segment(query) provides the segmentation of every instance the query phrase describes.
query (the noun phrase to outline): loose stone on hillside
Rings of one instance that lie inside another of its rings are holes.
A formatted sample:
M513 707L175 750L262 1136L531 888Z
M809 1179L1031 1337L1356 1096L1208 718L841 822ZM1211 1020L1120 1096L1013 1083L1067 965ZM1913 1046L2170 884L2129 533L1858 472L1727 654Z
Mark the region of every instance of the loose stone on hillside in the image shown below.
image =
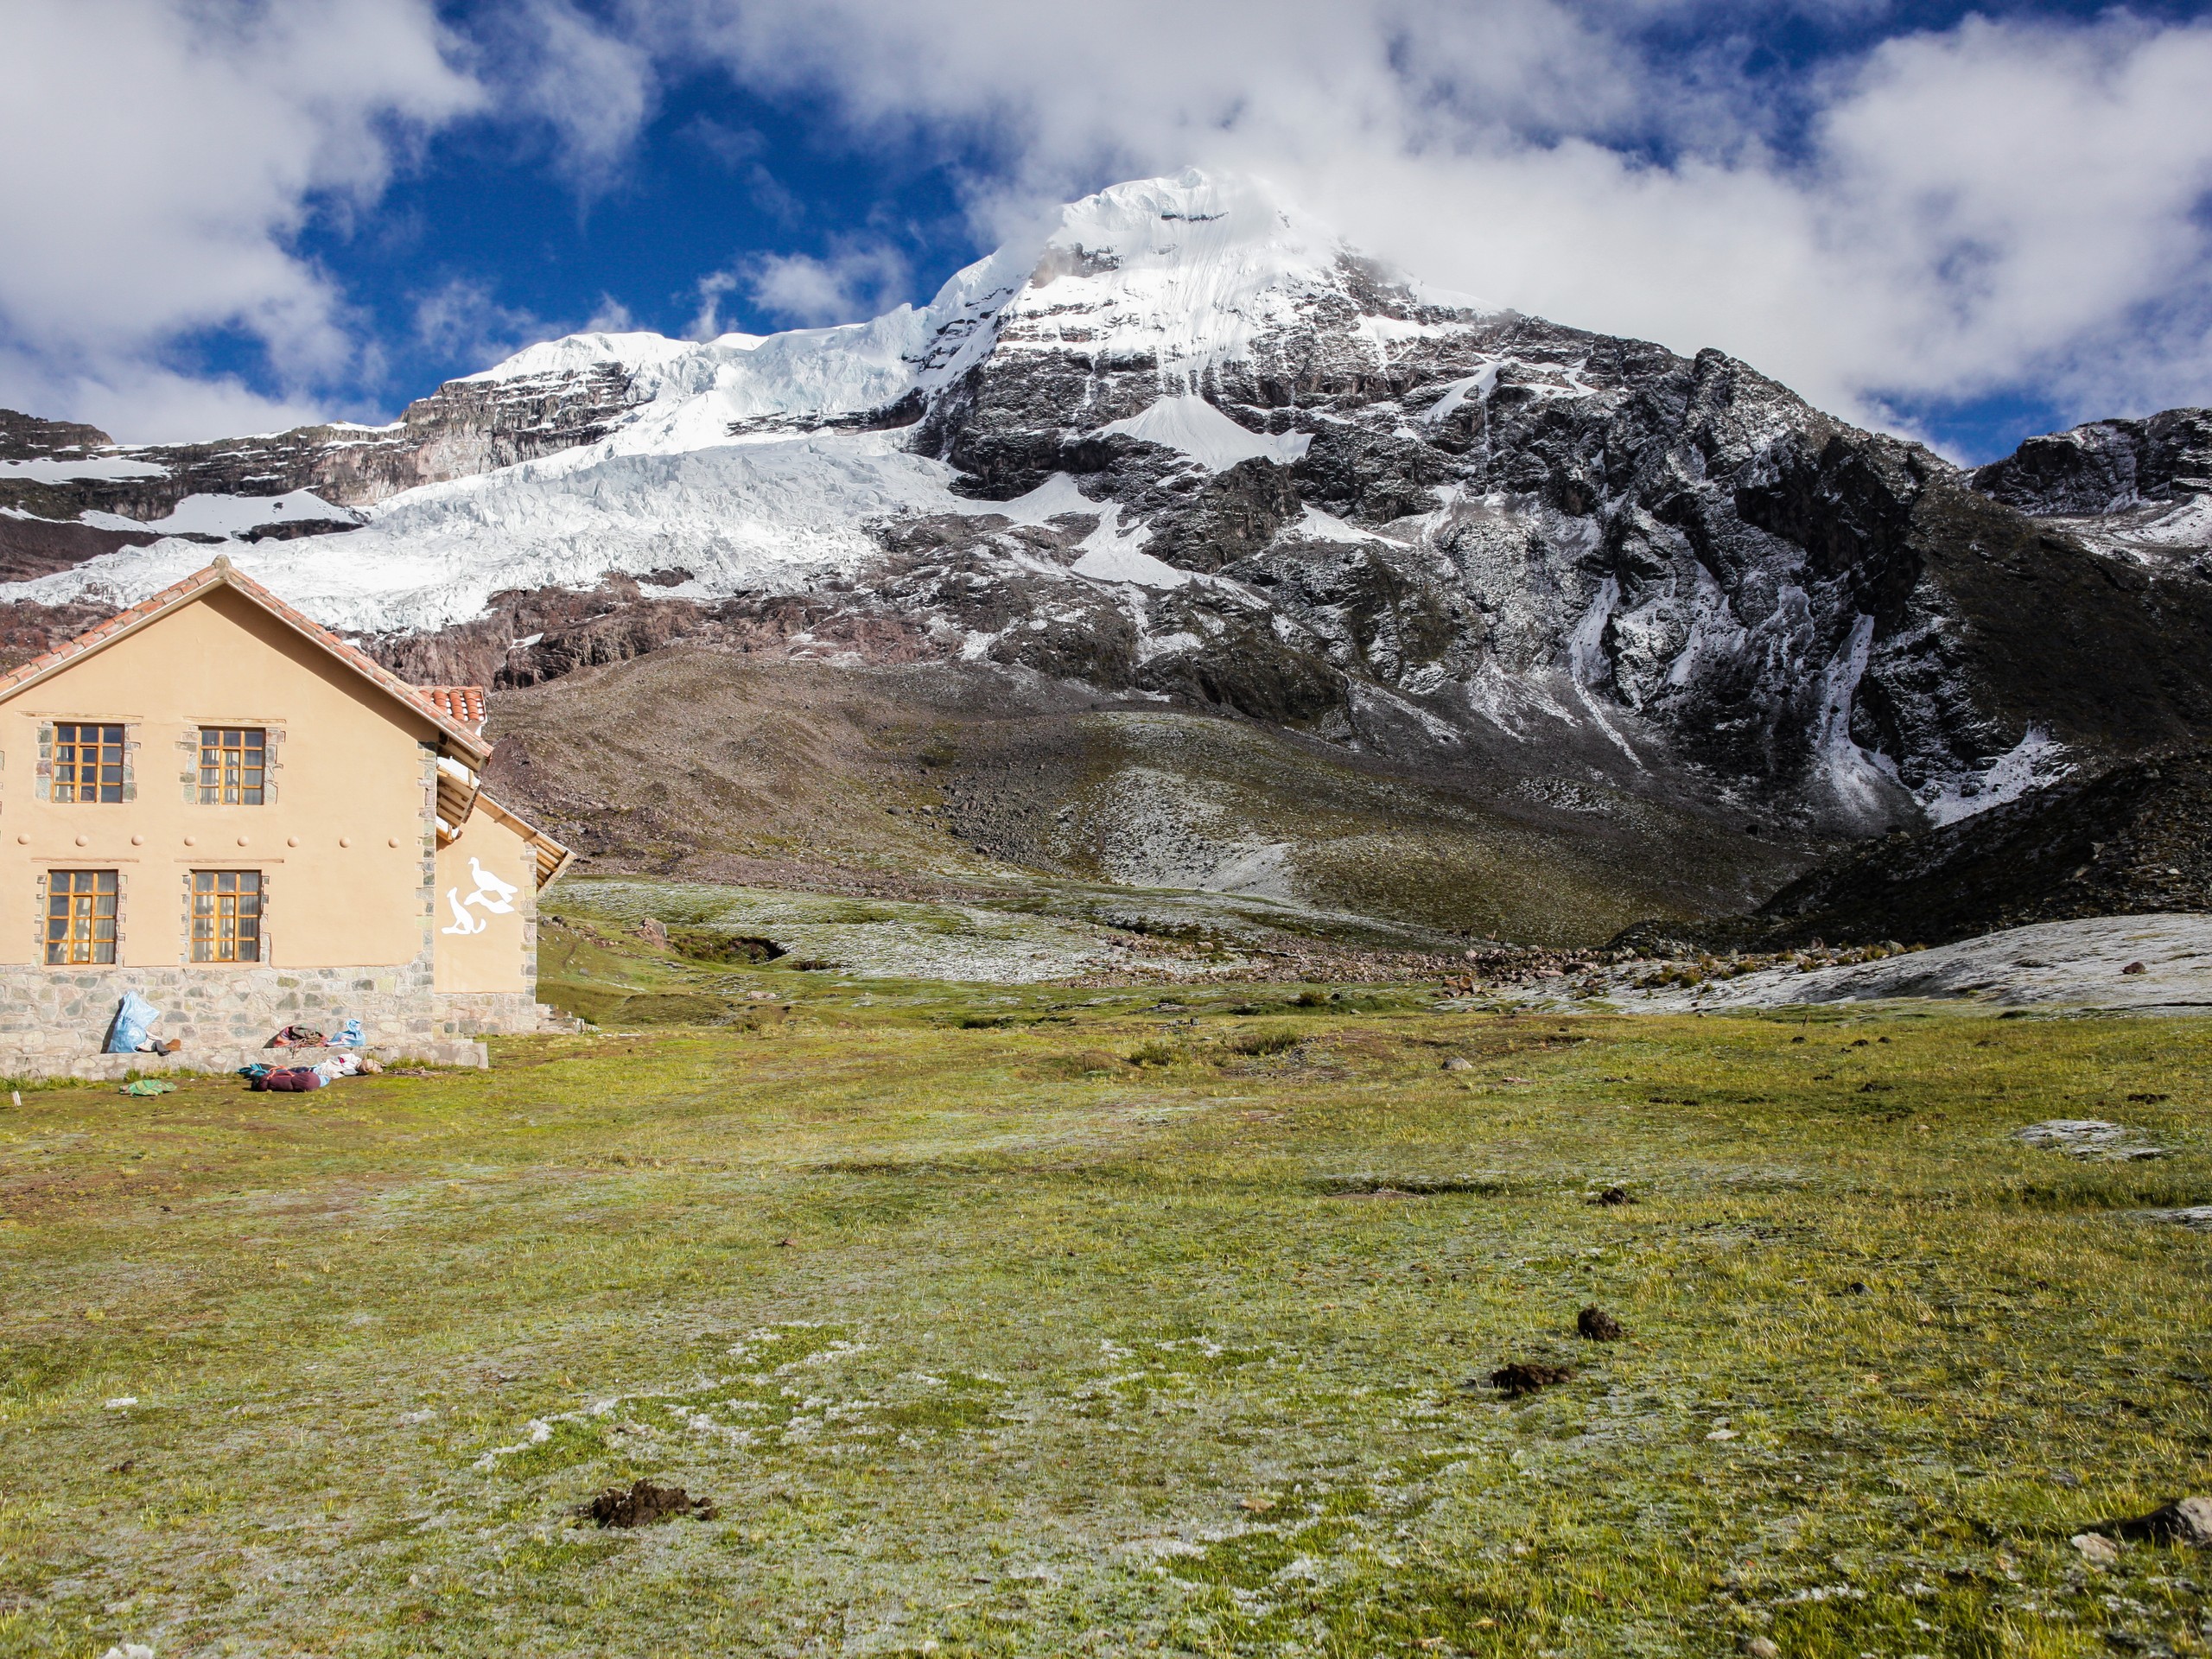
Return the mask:
M2129 1140L2135 1132L2124 1126L2106 1121L2060 1119L2031 1124L2016 1132L2015 1138L2031 1146L2057 1150L2073 1157L2126 1161L2159 1158L2167 1155L2167 1149Z
M2117 1545L2110 1539L2096 1532L2085 1532L2073 1535L2069 1542L2088 1563L2096 1566L2107 1566L2117 1561L2120 1553Z
M2187 1544L2200 1548L2212 1548L2212 1497L2187 1496L2141 1516L2100 1524L2124 1538Z

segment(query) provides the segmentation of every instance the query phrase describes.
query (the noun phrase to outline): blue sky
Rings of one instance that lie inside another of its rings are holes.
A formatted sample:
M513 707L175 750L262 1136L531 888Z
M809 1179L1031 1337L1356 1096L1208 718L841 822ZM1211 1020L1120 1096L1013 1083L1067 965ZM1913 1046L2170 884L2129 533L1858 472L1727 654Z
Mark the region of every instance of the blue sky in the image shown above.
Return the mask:
M2082 416L2212 399L2212 323L2205 260L2212 168L2212 33L2204 6L1756 4L1685 0L1102 2L1066 16L1025 5L861 0L509 0L470 3L121 0L141 24L122 63L86 10L35 5L0 77L0 130L16 156L50 150L62 181L0 183L24 247L0 268L0 401L99 421L127 437L208 435L325 414L372 419L532 340L600 322L674 332L836 321L916 300L1039 207L1118 180L1194 162L1262 171L1368 246L1437 282L1583 327L1730 349L1844 415L1922 435L1967 460Z

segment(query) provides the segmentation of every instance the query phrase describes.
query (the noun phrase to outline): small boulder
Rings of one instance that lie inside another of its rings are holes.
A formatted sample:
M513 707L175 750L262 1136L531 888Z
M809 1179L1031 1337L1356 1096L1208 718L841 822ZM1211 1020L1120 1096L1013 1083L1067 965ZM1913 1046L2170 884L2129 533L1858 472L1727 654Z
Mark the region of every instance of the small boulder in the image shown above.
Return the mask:
M1751 1659L1780 1659L1780 1648L1771 1639L1763 1636L1752 1636L1744 1639L1740 1644L1740 1651Z
M1442 1062L1441 1069L1447 1072L1459 1072L1474 1070L1473 1062L1462 1056L1452 1056Z
M2212 1548L2212 1497L2188 1496L2145 1515L2132 1519L2101 1523L2103 1529L2126 1539L2182 1543L2202 1548Z
M2075 1535L2069 1541L2087 1563L2101 1567L2111 1565L2119 1559L2118 1546L2110 1539L2097 1532L2084 1532Z
M1635 1205L1637 1201L1624 1187L1616 1185L1605 1189L1588 1201L1593 1205L1607 1207L1617 1207Z
M2141 975L2147 972L2146 963L2139 960L2126 964L2120 971L2124 976Z
M1624 1334L1623 1328L1612 1316L1593 1305L1583 1307L1578 1315L1577 1325L1578 1336L1586 1340L1606 1342L1619 1340Z

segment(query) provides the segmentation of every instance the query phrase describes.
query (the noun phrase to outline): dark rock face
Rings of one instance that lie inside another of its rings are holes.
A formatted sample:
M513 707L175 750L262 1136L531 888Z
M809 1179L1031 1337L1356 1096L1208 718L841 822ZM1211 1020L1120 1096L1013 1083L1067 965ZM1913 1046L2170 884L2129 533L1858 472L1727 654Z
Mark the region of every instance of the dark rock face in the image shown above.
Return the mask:
M2113 419L2094 422L2063 432L2028 439L2012 455L1975 470L1972 476L1974 487L2024 512L2039 516L2105 515L2149 502L2167 502L2186 494L2212 494L2212 409L2173 409L2142 420Z
M128 458L167 468L162 475L51 482L0 480L0 504L52 521L69 521L89 509L147 521L164 518L190 494L274 496L304 488L340 506L367 505L408 488L493 470L599 439L626 409L630 379L617 365L605 364L591 370L495 381L454 381L410 405L395 425L385 428L310 427L269 436L132 448ZM109 437L94 429L0 411L0 457L22 459L73 451L111 451ZM351 522L329 521L310 528L297 522L266 533L305 534L353 528Z
M1525 318L1438 311L1366 272L1359 296L1313 296L1299 324L1260 340L1245 360L1208 368L1200 389L1219 411L1255 435L1310 438L1294 465L1254 459L1212 474L1174 452L1098 433L1161 395L1159 365L1147 356L1109 359L1068 347L997 352L930 410L913 442L961 469L973 494L1007 499L1067 471L1085 496L1147 530L1147 554L1235 586L1193 585L1148 607L1139 684L1340 735L1357 684L1374 684L1463 733L1483 725L1530 738L1532 703L1602 729L1636 766L1683 767L1808 825L1859 831L1921 821L1922 804L1977 781L2034 733L2090 756L2119 757L2212 729L2212 585L2188 572L2145 572L2063 527L2044 527L1921 447L1847 427L1717 351L1694 359ZM1133 683L1119 643L1086 668L1053 628L1000 632L993 656L1114 685ZM2185 479L2202 423L2183 415L2142 423L2136 480ZM1353 327L1379 315L1419 334L1383 365ZM1232 639L1260 673L1227 671L1217 661ZM1325 540L1303 527L1315 510L1339 525Z
M59 453L111 448L113 441L105 432L87 424L47 420L11 410L0 409L0 460L25 460L50 456Z
M159 539L159 532L113 531L73 522L55 522L41 518L0 516L0 582L25 581L73 568L89 559L123 547L149 544Z
M2058 785L1919 836L1895 834L1823 866L1782 889L1751 918L1745 940L1767 944L1798 944L1814 938L1844 944L1896 940L1934 944L2010 927L2094 916L2212 910L2212 752L2201 750L2141 761Z

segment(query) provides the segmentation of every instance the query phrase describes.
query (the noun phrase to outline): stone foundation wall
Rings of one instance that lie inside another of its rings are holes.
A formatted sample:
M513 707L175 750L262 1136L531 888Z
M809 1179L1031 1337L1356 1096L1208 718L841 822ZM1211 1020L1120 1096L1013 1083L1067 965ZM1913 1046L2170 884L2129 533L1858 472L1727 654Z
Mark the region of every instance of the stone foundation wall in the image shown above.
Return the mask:
M575 1028L579 1023L535 1001L528 993L443 992L434 994L442 1026L470 1035L519 1034Z
M488 1033L505 1034L556 1028L559 1020L525 994L436 993L428 952L415 962L398 968L334 969L130 967L92 969L0 965L0 1075L35 1076L100 1051L124 991L136 990L162 1012L151 1033L160 1039L181 1039L181 1061L200 1053L259 1048L287 1024L334 1033L349 1017L360 1020L370 1048L398 1053Z

